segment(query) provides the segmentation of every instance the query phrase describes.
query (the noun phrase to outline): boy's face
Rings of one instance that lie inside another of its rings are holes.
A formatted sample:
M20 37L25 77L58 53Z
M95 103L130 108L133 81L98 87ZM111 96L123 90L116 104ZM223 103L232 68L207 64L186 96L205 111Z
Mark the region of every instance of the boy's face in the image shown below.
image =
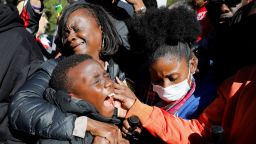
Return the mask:
M101 115L108 117L112 117L114 110L114 101L112 97L111 96L114 92L113 82L110 79L108 75L104 70L102 66L97 62L93 60L85 60L85 61L74 67L69 70L67 74L67 77L71 83L72 87L68 89L70 89L69 93L71 96L85 100L95 106L95 107Z

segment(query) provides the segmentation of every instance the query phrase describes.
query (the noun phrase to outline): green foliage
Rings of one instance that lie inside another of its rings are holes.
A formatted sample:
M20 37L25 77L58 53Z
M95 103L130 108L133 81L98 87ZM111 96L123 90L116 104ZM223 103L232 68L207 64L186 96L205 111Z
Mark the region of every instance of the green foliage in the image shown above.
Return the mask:
M173 5L174 0L167 0L167 4L169 7L172 3Z
M180 0L167 0L167 6L169 6L178 1ZM192 0L187 0L190 1Z
M54 31L56 30L58 15L57 12L55 8L59 3L59 1L57 0L45 0L44 2L46 15L48 16L48 20L49 22L48 27L46 31L47 34L51 34L55 32ZM67 1L65 0L60 0L60 4L61 3L63 8L67 5Z

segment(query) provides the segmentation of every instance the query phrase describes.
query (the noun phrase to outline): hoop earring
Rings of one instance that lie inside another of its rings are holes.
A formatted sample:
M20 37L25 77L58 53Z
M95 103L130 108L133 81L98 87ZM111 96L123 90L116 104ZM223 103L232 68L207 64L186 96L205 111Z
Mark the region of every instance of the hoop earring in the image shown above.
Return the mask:
M102 49L105 47L105 36L103 36L102 41L102 47L101 45Z

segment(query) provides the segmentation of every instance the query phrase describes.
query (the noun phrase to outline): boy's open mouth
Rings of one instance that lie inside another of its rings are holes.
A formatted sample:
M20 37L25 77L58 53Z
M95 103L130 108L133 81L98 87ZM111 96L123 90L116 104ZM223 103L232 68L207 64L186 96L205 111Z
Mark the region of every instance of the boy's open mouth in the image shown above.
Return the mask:
M109 107L113 107L114 109L114 101L113 97L114 93L110 93L112 94L107 95L104 101L104 106Z

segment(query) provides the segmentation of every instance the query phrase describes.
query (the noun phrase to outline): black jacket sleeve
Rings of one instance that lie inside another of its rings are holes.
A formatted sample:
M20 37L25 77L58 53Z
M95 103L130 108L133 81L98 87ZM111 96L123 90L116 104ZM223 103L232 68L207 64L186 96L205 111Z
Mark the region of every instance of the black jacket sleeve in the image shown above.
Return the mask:
M27 81L12 98L9 108L9 120L11 125L14 129L35 135L38 135L43 137L50 138L68 140L72 139L72 134L74 126L74 122L76 118L76 116L68 113L64 113L55 106L47 101L43 98L43 94L45 90L48 86L51 75L52 72L57 63L55 60L50 60L42 64L41 68Z

